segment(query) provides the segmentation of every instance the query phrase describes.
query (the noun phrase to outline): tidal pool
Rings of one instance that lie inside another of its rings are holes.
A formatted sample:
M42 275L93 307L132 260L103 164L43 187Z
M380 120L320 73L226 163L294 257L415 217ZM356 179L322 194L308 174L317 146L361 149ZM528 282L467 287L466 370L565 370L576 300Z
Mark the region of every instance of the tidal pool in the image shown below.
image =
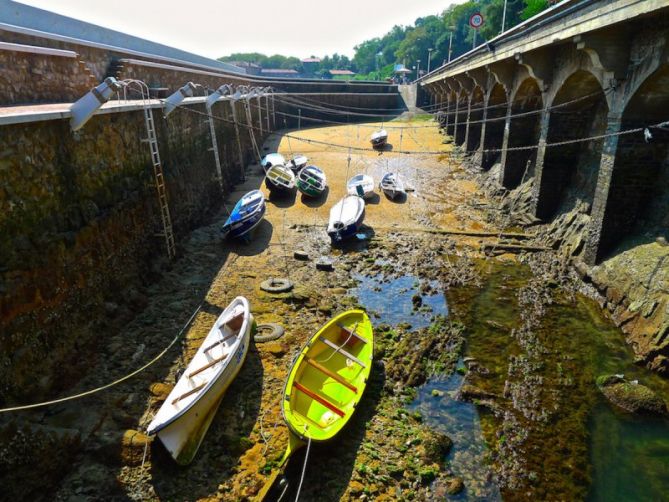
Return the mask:
M490 372L485 375L470 375L468 382L496 396L497 413L454 398L465 377L457 372L447 377L434 378L418 389L417 397L410 407L421 412L427 424L449 435L455 443L449 457L451 470L466 481L466 490L452 500L494 500L503 498L521 498L529 493L536 499L555 499L601 501L664 500L669 492L669 420L632 415L614 407L598 391L594 381L599 374L621 373L650 387L667 400L669 396L669 381L635 364L620 332L593 301L580 295L570 296L555 287L538 324L532 329L535 339L531 348L520 342L518 334L527 305L519 304L518 293L530 283L532 273L527 266L489 262L482 268L482 286L455 288L444 295L436 284L430 283L432 294L422 296L422 309L415 309L414 296L425 282L412 275L396 277L358 277L359 286L352 292L367 309L375 313L375 321L395 325L405 322L416 328L428 326L434 315L450 315L466 325L464 357L472 357Z

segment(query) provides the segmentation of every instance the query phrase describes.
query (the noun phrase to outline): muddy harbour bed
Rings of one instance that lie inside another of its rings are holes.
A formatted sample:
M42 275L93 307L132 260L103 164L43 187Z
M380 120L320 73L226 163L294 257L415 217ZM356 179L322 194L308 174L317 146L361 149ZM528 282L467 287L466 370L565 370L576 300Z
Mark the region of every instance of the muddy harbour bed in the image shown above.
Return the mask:
M656 403L669 401L669 380L641 365L593 286L582 281L557 250L483 252L500 243L501 233L539 235L542 229L501 221L495 199L457 151L424 119L393 121L404 128L401 147L411 150L443 150L443 156L401 156L391 151L354 153L348 166L346 150L292 141L275 132L264 146L264 152L303 153L328 175L329 193L320 200L268 195L259 166L250 166L248 179L227 197L228 210L244 192L260 187L268 198L267 214L249 243L220 241L219 230L228 213L224 209L183 243L179 260L165 266L161 279L128 294L128 304L110 307L109 325L83 378L66 393L75 393L109 382L155 357L199 309L177 344L160 360L138 376L93 397L16 415L1 429L0 467L6 500L253 500L282 456L289 437L280 409L283 386L293 359L316 330L337 313L357 307L367 310L375 330L374 362L366 391L350 422L331 443L312 445L306 465L303 450L292 458L286 472L287 487L283 500L293 500L304 468L300 500L663 500L669 492L669 423L665 409L649 410L623 393L632 385L647 387ZM257 323L280 323L286 330L280 339L251 345L243 368L225 395L193 463L178 467L159 442L145 436L147 426L220 312L238 294L248 298ZM325 228L330 207L345 194L345 180L357 172L371 175L377 181L388 171L400 172L414 190L395 202L378 193L366 205L365 223L356 239L332 249ZM302 130L300 134L313 139L366 146L369 128L351 125ZM262 280L284 276L295 284L289 293L266 293L259 288ZM332 261L333 271L318 270L314 264L323 257ZM521 247L534 242L523 237L513 243ZM306 260L293 258L298 249L309 256ZM399 143L391 128L388 143Z

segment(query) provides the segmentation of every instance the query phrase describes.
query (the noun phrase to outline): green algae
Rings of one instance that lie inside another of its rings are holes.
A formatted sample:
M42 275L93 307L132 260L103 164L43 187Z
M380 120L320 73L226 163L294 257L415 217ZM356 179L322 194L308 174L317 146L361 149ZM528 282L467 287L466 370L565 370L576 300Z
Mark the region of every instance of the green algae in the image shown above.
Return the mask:
M625 345L622 334L603 314L596 303L582 296L568 294L553 285L534 279L528 266L492 262L480 267L485 281L481 288L464 287L451 290L447 295L450 309L467 327L465 357L473 358L486 372L467 371L466 383L498 397L478 403L484 437L492 452L492 463L504 499L617 500L657 500L669 491L669 424L663 420L629 415L613 409L598 392L595 381L602 373L623 373L650 386L666 398L668 385L656 375L634 365L631 352ZM530 322L531 312L540 313Z

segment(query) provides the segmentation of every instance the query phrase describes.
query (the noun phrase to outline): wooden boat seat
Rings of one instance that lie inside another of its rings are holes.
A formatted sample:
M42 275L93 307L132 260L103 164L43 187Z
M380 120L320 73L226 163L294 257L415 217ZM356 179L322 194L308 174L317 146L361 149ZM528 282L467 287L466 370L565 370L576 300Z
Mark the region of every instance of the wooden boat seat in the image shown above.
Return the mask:
M293 386L298 390L327 408L341 417L345 417L345 412L329 401L303 386L298 382L293 382Z
M305 355L304 359L308 364L320 371L337 382L351 390L357 394L358 390L357 388L338 374L330 370L316 361Z
M366 344L367 340L361 336L354 330L352 330L348 328L344 325L339 322L335 324L341 329L343 336L344 334L347 338L352 335L352 338L353 337L362 342Z
M216 364L220 362L225 360L228 357L229 353L227 353L217 358L212 359L212 360L203 366L193 371L188 374L188 378L191 378L196 375L210 368Z
M326 338L322 337L318 339L347 358L351 360L359 365L363 368L366 368L366 365L359 359L335 344Z
M222 344L226 341L232 338L234 338L238 335L238 331L237 331L228 335L206 347L203 352L206 353L215 347Z
M202 383L177 397L177 398L173 399L171 404L173 405L185 398L199 391L207 385L207 382Z

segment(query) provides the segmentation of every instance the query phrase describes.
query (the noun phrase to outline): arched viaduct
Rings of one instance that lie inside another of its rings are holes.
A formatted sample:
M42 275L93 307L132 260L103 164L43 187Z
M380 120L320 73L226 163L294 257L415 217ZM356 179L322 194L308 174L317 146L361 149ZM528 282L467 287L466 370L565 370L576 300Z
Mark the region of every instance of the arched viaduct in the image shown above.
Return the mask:
M524 180L533 179L533 213L546 222L585 201L591 218L583 258L589 264L597 263L629 237L665 234L669 231L669 127L649 127L669 121L669 3L665 0L567 0L427 75L420 82L419 102L434 104L432 110L441 112L446 133L485 171L500 163L500 185L512 190Z

